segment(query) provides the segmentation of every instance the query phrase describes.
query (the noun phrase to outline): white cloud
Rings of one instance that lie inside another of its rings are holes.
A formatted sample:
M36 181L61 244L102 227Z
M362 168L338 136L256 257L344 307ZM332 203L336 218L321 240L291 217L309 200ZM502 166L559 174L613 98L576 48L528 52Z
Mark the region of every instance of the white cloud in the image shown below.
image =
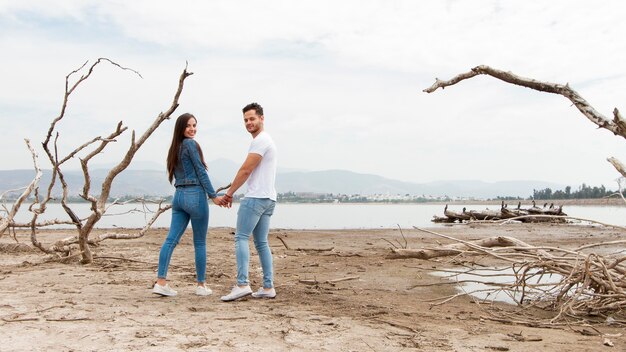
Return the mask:
M430 95L420 92L437 78L446 79L482 63L536 79L571 84L600 111L610 117L612 109L619 106L626 84L624 28L622 2L554 1L503 2L433 1L237 1L187 1L175 4L163 1L65 1L0 1L0 47L4 55L0 75L7 84L0 87L0 136L6 156L3 168L30 168L21 137L40 138L60 107L64 76L88 59L106 56L142 72L143 79L105 65L72 97L70 115L62 127L64 148L110 130L120 118L131 128L142 131L169 103L186 59L195 75L188 79L178 112L190 111L198 115L201 140L209 158L224 157L239 161L249 140L240 122L240 107L255 99L266 107L269 128L280 145L282 166L306 169L344 168L412 181L465 178L490 180L537 179L566 183L610 184L617 175L605 158L612 155L626 160L624 141L596 129L565 98L515 87L488 77L478 77ZM138 159L162 161L171 128L164 125L138 155ZM116 158L109 151L102 158ZM116 151L128 144L121 140Z

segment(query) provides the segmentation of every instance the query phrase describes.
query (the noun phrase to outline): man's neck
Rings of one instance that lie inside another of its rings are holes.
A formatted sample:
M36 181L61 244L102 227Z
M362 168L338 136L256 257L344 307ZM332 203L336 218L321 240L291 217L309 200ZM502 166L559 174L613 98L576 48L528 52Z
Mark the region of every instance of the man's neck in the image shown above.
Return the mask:
M250 134L252 135L253 139L255 138L265 130L262 128L261 128L255 133Z

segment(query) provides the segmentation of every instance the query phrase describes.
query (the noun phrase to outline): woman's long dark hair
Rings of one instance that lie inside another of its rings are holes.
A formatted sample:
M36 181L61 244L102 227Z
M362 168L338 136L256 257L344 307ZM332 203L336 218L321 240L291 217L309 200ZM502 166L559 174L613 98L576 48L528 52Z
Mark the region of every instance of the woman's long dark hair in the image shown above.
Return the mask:
M188 113L184 113L178 117L176 121L171 144L168 152L167 161L168 180L172 184L174 177L174 171L179 161L179 151L182 143L185 138L184 133L189 120L192 118L197 121L194 115ZM200 145L194 141L198 150L202 164L207 168Z

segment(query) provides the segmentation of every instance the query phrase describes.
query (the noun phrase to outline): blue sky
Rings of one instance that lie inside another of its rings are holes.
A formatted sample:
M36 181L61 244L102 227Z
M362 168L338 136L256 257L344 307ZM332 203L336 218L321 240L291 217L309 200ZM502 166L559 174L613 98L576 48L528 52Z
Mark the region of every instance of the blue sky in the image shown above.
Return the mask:
M626 74L625 3L618 1L521 1L186 1L175 3L162 1L0 1L0 49L2 53L0 96L0 141L2 149L2 169L32 168L32 162L23 140L29 137L37 147L60 108L65 75L89 60L106 57L140 72L143 78L104 64L71 98L68 113L60 126L59 149L65 153L95 136L108 134L119 120L141 133L157 114L168 107L186 60L193 75L188 79L176 115L189 111L199 118L198 138L208 159L244 160L249 138L243 127L240 108L252 101L259 101L266 109L266 127L278 144L281 168L313 170L342 169L416 182L456 179L499 180L543 180L576 186L582 183L615 187L618 174L605 159L612 155L626 162L626 141L596 128L564 98L509 85L489 77L478 77L430 95L421 91L438 79L448 79L481 63L543 81L568 83L608 118L615 107L625 109ZM166 121L136 156L135 162L163 164L174 123ZM105 164L119 159L131 136L128 131L92 163Z

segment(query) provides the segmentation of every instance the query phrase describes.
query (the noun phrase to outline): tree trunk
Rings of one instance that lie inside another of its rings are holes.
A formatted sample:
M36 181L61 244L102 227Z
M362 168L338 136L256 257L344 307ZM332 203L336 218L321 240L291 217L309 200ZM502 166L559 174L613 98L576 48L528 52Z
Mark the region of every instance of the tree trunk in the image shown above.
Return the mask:
M445 256L457 255L461 253L471 251L472 247L464 243L455 243L438 248L418 249L403 249L393 248L391 253L385 257L388 259L405 259L409 258L428 259ZM514 246L521 247L532 247L521 240L504 236L497 236L470 242L468 244L486 248L497 247L510 247Z

